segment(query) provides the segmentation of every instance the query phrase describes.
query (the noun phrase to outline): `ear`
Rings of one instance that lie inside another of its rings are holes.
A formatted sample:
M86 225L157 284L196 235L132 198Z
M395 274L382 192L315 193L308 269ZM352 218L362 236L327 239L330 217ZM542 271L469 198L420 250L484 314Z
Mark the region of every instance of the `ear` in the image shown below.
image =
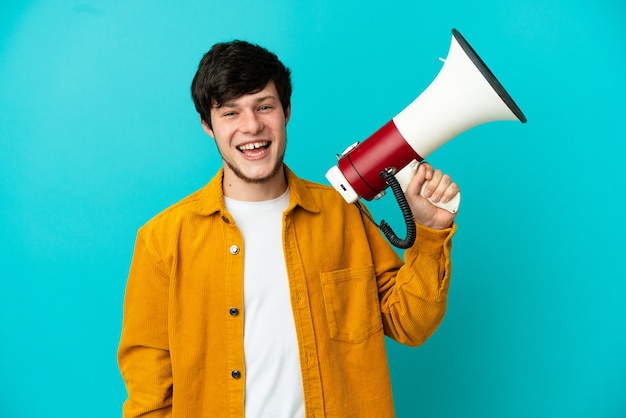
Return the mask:
M285 116L285 124L286 126L289 121L291 113L291 104L289 104L285 110L284 112Z
M212 129L204 119L200 115L200 119L202 127L205 132L208 135L213 138L216 138Z

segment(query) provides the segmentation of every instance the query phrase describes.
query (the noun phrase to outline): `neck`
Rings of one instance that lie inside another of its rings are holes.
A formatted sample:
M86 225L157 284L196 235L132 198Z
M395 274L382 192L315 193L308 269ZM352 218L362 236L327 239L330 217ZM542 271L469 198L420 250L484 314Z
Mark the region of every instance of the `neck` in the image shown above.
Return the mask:
M243 201L262 201L271 200L279 197L284 194L287 189L287 181L283 167L272 177L261 182L253 182L242 179L226 168L224 169L223 188L224 196L233 199Z

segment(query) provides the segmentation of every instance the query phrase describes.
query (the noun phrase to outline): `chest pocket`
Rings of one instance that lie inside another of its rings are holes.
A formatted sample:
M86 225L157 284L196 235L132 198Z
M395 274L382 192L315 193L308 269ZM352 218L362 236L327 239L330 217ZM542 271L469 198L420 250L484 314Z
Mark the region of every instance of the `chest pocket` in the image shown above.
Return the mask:
M327 320L331 339L354 343L360 343L382 329L382 322L375 275L373 265L321 273L321 281Z

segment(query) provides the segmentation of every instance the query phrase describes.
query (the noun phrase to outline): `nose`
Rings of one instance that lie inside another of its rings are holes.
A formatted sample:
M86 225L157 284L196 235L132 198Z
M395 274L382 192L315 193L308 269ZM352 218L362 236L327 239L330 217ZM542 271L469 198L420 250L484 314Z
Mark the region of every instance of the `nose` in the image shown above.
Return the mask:
M257 113L253 111L248 111L250 112L245 112L242 125L242 129L247 133L251 133L254 134L260 132L264 127L263 123L261 119Z

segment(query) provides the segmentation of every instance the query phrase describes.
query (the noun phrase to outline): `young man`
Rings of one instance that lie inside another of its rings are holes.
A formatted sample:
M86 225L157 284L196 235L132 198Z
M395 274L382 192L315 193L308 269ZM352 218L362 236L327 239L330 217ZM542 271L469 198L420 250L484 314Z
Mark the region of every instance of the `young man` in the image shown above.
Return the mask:
M412 346L421 344L434 332L445 313L451 268L450 255L454 215L431 204L418 194L424 181L429 179L425 194L435 201L451 199L459 190L448 176L422 163L406 192L419 232L414 246L405 251L403 262L374 225L356 206L347 204L333 188L299 179L283 162L286 145L286 128L291 112L291 73L270 51L243 41L216 44L202 59L192 84L192 96L204 130L214 139L223 160L223 169L203 188L157 215L139 230L126 290L122 335L118 353L120 369L129 394L123 408L124 417L338 417L381 418L394 416L384 336Z

